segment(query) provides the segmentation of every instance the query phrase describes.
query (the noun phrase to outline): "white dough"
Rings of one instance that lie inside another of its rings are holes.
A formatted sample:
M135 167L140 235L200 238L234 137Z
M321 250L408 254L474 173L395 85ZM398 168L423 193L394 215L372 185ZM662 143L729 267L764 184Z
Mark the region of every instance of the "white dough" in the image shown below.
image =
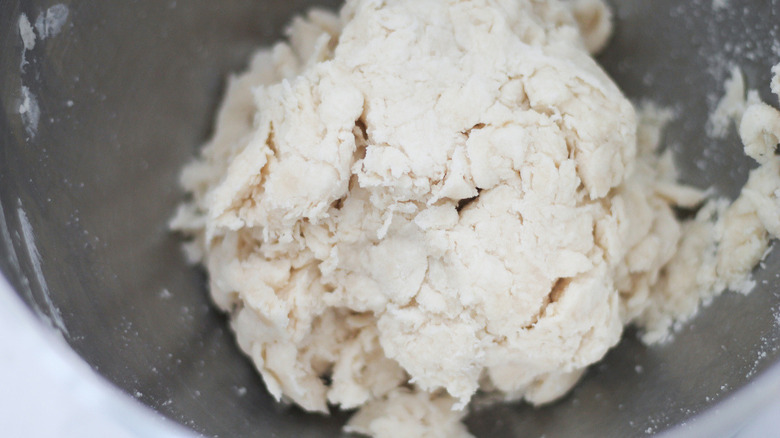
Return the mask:
M724 84L725 92L722 98L719 100L715 109L710 115L707 127L707 134L711 137L720 139L725 138L733 121L738 126L746 108L750 105L761 101L756 90L746 90L743 75L739 67L733 66L731 70L730 78L726 80Z
M348 0L339 17L316 9L291 24L288 41L258 52L247 73L231 78L213 138L181 177L193 200L181 208L172 226L195 236L188 253L207 267L213 301L230 314L240 347L252 358L272 395L324 413L329 403L346 408L363 406L348 427L375 436L454 436L468 434L459 422L472 395L479 389L538 404L553 401L571 389L587 366L601 359L620 339L625 324L640 324L648 341L666 340L671 324L694 314L702 298L710 297L724 287L742 286L777 228L777 160L761 142L766 128L742 123L751 153L762 161L739 200L729 207L727 201L710 201L692 222L677 221L672 206L694 207L704 200L703 192L677 184L671 155L655 153L663 126L674 114L648 106L638 113L589 54L605 44L611 27L609 10L598 1L471 0ZM750 109L774 121L773 108Z

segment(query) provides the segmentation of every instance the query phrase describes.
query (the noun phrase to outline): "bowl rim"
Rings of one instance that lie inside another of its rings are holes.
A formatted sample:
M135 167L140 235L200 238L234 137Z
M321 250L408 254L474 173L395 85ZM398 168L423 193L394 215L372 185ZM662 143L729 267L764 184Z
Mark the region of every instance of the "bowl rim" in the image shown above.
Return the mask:
M681 423L674 426L658 435L665 438L681 438L709 436L734 436L744 427L766 410L769 405L780 400L780 362L775 362L766 369L759 372L745 385Z

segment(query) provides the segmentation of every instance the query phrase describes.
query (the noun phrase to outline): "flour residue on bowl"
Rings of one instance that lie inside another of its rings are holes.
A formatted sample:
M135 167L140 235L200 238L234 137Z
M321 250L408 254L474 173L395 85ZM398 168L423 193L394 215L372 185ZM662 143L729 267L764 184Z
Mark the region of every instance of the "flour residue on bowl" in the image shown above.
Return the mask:
M27 134L32 138L37 134L40 117L40 108L37 101L36 96L32 93L28 87L23 85L21 88L21 102L19 105L18 110Z
M69 10L64 4L57 4L50 7L38 15L33 26L26 14L21 13L18 20L18 29L22 44L20 71L23 75L30 62L27 58L27 53L35 49L37 40L41 41L59 34L68 20ZM27 134L30 138L34 138L37 133L41 114L37 99L23 80L21 88L21 100L18 110Z
M8 226L5 216L3 205L0 202L0 235L5 246L5 251L8 255L11 268L16 271L19 271L20 267L19 263Z
M53 324L51 325L63 334L67 336L68 332L59 310L52 301L48 285L41 264L41 257L37 247L33 229L21 204L20 200L17 210L17 215L22 233L21 237L30 263L33 269L35 279L38 284L43 303L47 311L46 314L39 314Z
M34 49L36 40L36 36L33 28L29 20L23 12L20 16L18 23L20 36L22 40L23 46L20 68L23 72L25 66L27 63L26 56L26 52Z
M50 7L39 15L35 22L35 28L41 40L58 35L61 31L67 21L69 14L69 10L67 6L63 4L57 4Z
M729 0L712 0L712 5L715 10L723 10L729 7Z
M33 50L36 45L36 40L44 40L57 35L61 32L67 21L69 14L69 10L67 6L63 4L57 4L50 7L38 15L33 24L25 13L21 13L18 20L18 27L23 46L20 68L24 71L24 66L29 63L26 58L26 52Z

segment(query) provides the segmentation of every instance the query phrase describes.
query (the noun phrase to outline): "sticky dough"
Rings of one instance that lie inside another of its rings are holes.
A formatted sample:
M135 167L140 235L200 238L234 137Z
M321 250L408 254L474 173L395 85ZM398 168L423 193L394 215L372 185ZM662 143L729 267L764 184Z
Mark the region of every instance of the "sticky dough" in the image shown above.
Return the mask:
M328 404L361 409L350 424L351 430L379 436L445 436L468 435L458 418L477 389L539 404L557 399L572 387L587 366L599 360L620 339L624 325L638 324L648 342L667 339L672 323L694 315L700 301L727 286L748 288L747 275L766 250L770 230L777 234L777 157L765 153L766 126L743 123L742 132L761 164L736 202L709 200L694 220L679 222L671 207L697 207L704 199L703 192L677 184L671 155L655 153L660 131L672 114L650 106L637 111L588 53L603 46L611 30L609 10L599 1L473 0L349 0L338 15L315 9L290 24L287 40L256 53L247 72L231 79L213 136L196 161L186 167L181 180L193 199L181 208L172 226L193 235L189 256L207 267L213 301L229 314L241 348L252 358L272 395L324 413ZM771 134L778 135L777 111L766 106L746 109L773 121Z

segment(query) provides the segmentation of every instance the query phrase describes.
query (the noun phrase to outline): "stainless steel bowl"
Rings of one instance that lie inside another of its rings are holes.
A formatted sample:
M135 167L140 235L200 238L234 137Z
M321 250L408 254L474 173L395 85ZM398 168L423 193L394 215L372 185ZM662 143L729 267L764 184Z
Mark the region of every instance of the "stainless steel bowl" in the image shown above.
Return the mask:
M339 436L345 413L326 418L274 403L248 361L237 349L223 317L210 306L202 273L185 265L178 240L165 226L183 195L177 185L178 171L208 135L226 74L242 68L253 48L276 40L291 16L313 3L299 0L165 1L141 0L130 2L62 1L69 13L60 33L36 41L34 49L25 51L19 30L20 13L33 21L53 5L49 1L0 1L0 270L23 299L43 319L66 328L65 340L89 365L128 394L140 394L141 402L195 431L212 436ZM477 436L626 436L665 431L678 436L708 436L731 433L753 411L780 393L780 299L780 251L774 250L755 274L758 285L748 297L727 292L681 330L672 344L647 348L629 332L620 346L608 354L564 400L539 410L517 403L478 410L468 416L467 425ZM667 131L666 144L675 151L685 181L735 195L751 166L734 134L721 142L704 137L704 126L732 63L742 67L750 87L758 89L765 101L777 103L769 91L770 67L780 60L780 1L729 0L727 9L714 9L712 1L628 0L615 2L617 32L600 61L633 100L649 99L674 108L678 115ZM37 127L31 130L30 105L34 100L40 112ZM319 3L335 9L338 1Z

